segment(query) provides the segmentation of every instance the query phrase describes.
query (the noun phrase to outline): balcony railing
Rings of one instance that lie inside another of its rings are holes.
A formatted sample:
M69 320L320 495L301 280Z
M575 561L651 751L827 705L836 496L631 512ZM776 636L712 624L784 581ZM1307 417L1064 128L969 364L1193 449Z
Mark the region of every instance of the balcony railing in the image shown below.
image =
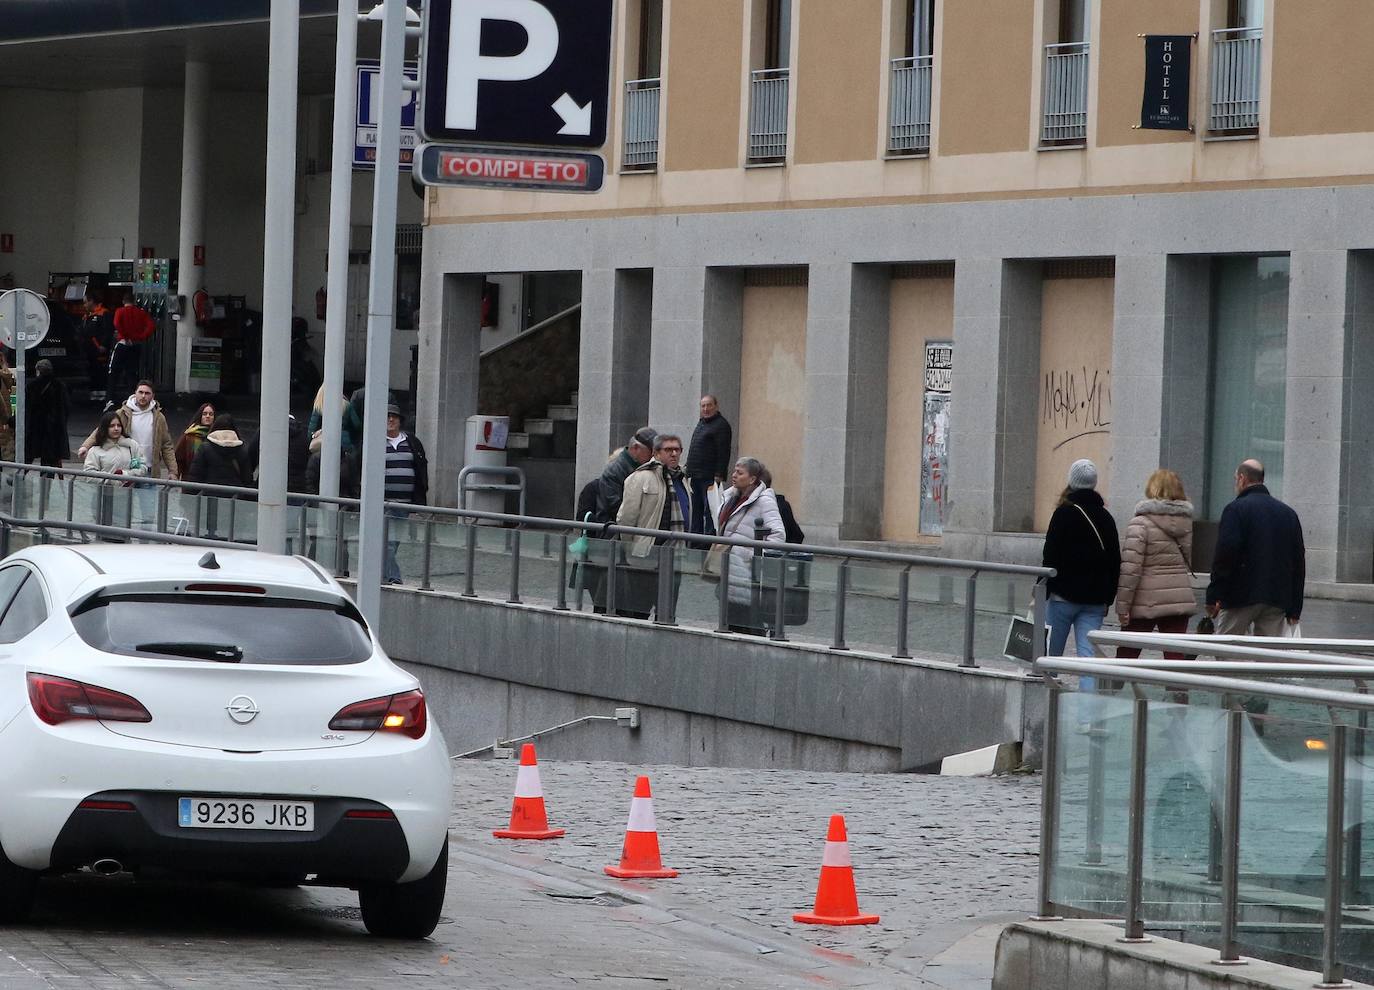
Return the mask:
M1212 32L1212 87L1209 129L1214 132L1253 131L1259 127L1259 112L1262 28L1222 28Z
M1089 44L1084 41L1045 45L1046 59L1044 69L1042 143L1051 145L1086 141L1089 58Z
M659 117L661 82L659 78L630 80L626 83L625 104L625 132L622 164L625 169L638 170L653 170L657 165L659 133Z
M789 69L782 68L751 71L751 100L749 122L748 159L750 163L771 163L784 161L786 156L788 111Z
M918 154L928 152L930 146L933 55L892 59L891 64L889 130L888 151L893 154Z

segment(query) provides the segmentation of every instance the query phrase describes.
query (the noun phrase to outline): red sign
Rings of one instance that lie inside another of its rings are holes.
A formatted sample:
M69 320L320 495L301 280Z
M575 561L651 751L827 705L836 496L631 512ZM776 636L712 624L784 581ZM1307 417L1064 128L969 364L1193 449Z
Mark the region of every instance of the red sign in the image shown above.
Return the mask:
M140 259L152 259L155 255L155 248L152 246L142 246L140 249Z
M205 246L199 244L194 246L193 251L193 266L204 266L205 262Z
M0 233L0 253L14 253L14 235L11 233Z
M574 187L584 185L587 178L587 164L579 160L539 159L523 157L462 153L441 153L440 158L441 175L451 178L495 179L507 182L543 185L553 184Z

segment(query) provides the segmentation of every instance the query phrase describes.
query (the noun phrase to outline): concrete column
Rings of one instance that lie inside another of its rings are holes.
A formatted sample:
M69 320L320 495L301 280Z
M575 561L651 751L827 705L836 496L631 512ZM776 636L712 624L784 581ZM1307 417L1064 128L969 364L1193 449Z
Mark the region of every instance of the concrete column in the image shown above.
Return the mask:
M1348 255L1345 251L1294 252L1290 259L1283 487L1281 497L1297 511L1303 523L1309 580L1335 581L1337 573L1337 550L1341 511L1342 426L1344 415L1345 369L1350 337L1346 316ZM1368 420L1355 427L1367 432Z
M177 327L175 387L178 393L190 391L191 343L199 330L193 305L194 294L204 286L204 267L195 264L195 248L205 244L204 226L210 81L210 65L204 62L188 61L185 66L180 215L177 294L183 297L185 306Z
M949 503L950 515L942 537L943 548L954 556L971 559L984 559L988 535L994 528L994 483L997 459L997 404L989 399L997 394L1000 368L1002 261L997 258L959 258L955 265L953 331L954 347L950 417L950 441L951 459Z
M672 431L689 440L698 418L698 402L704 392L717 394L723 415L738 429L743 277L738 269L666 268L654 271L651 337L652 371L649 375L648 423L660 432Z
M617 448L636 430L648 422L649 398L649 377L652 334L653 273L651 269L619 270L615 273L610 372L610 390L608 450Z
M1369 583L1374 577L1374 434L1369 427L1374 421L1374 252L1352 252L1349 257L1346 297L1346 357L1342 392L1343 408L1341 434L1341 479L1336 574L1337 581Z
M692 403L690 417L683 439L688 439L699 417L698 402L702 394L711 393L717 397L722 413L733 426L737 454L740 422L742 375L744 270L735 268L710 268L705 270L703 306L704 329L701 362L702 372L700 386Z
M1164 254L1141 256L1117 256L1115 264L1111 394L1112 398L1112 453L1106 502L1121 526L1127 522L1142 494L1146 478L1161 465L1167 342L1166 325L1166 290L1168 259Z
M1006 261L1002 267L999 300L1000 315L997 384L996 461L994 479L994 527L999 532L1033 533L1040 390L1040 339L1042 312L1043 267L1040 262ZM957 452L951 456L953 477L960 470ZM958 269L956 264L956 335L958 324ZM967 360L960 355L956 337L955 365ZM952 409L951 420L958 422Z
M434 505L457 506L457 474L464 464L463 444L459 441L464 435L466 419L477 412L480 359L480 322L483 275L439 274L428 282L422 295L419 333L417 431L422 438L454 437L456 442L445 443L429 442L430 486Z
M880 532L884 450L886 426L888 299L889 272L886 267L866 267L847 264L813 265L809 270L805 375L806 407L802 452L802 496L808 540L876 539Z
M615 333L618 314L616 286L618 273L610 268L582 271L582 302L579 353L576 486L580 486L600 474L605 465L607 454L626 439L612 440L612 379L615 374L624 370L615 360ZM641 373L648 376L647 364L639 366Z

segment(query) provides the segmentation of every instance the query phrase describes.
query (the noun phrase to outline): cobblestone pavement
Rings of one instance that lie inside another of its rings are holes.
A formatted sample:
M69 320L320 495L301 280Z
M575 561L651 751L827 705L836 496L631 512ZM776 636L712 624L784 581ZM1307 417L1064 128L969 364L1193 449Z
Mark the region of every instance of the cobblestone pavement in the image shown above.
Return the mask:
M1035 778L978 779L651 767L664 860L683 871L677 880L628 882L605 877L600 868L618 858L636 768L616 764L546 763L541 768L551 817L569 836L550 842L502 842L489 834L507 820L516 764L503 761L456 763L449 894L442 923L431 940L415 943L375 940L364 934L352 892L313 888L263 889L84 878L45 882L33 925L0 930L0 990L153 987L276 988L427 987L623 988L986 987L999 923L1024 916L1034 899L1039 788ZM840 930L793 925L789 917L813 899L828 814L846 813L862 909L883 915L880 925Z

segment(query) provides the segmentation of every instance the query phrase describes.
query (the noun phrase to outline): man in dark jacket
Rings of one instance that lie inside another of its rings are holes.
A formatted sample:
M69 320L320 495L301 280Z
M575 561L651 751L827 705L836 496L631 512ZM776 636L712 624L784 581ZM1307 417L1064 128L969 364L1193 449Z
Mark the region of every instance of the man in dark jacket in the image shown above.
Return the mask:
M1264 484L1264 466L1256 459L1247 459L1238 467L1235 477L1236 498L1223 509L1206 598L1209 613L1215 618L1218 635L1283 636L1285 623L1297 625L1302 611L1305 576L1305 549L1300 520L1293 509L1272 496Z
M425 449L419 438L402 430L402 417L400 409L395 404L387 407L387 427L384 484L385 502L426 505L428 492L428 464ZM403 510L387 508L387 514L391 519L383 568L383 581L388 584L401 584L402 580L397 555L400 539L391 539L409 515Z
M113 316L103 304L100 292L93 288L88 288L84 296L84 316L81 329L82 340L88 361L90 393L91 400L105 401L109 354L115 335Z
M634 434L626 445L615 453L607 464L599 480L596 504L596 522L615 522L623 496L625 482L629 475L653 458L653 445L657 434L651 427L643 427Z
M708 504L707 493L713 483L723 483L731 470L732 427L720 412L717 397L709 394L702 397L699 404L700 418L692 437L684 471L691 488L691 519L689 525L689 532L714 535L715 529Z

